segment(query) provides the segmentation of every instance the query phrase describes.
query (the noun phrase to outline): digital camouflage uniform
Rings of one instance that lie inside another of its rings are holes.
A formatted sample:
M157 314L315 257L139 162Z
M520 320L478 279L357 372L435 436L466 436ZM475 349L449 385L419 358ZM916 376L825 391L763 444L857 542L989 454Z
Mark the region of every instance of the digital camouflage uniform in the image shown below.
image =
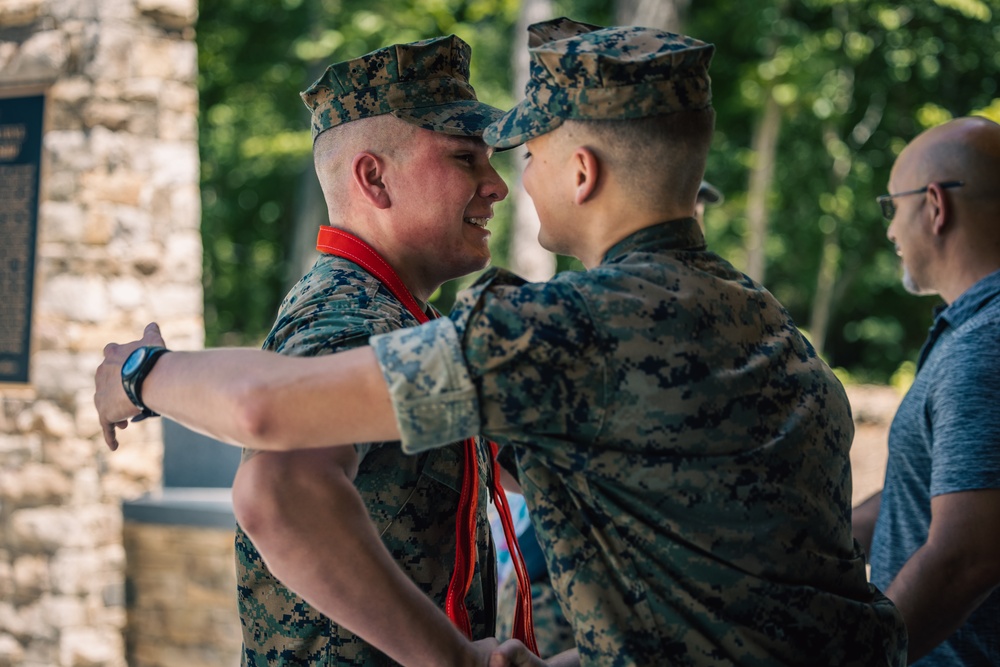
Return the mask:
M864 560L851 537L850 446L854 429L844 389L770 293L707 249L696 221L686 217L643 228L610 248L599 266L583 272L565 272L546 283L526 283L499 270L488 273L462 295L449 318L373 338L372 343L391 393L406 452L417 453L475 432L515 450L521 483L557 594L573 627L583 665L902 666L905 662L906 631L897 609L866 580ZM643 28L607 29L534 46L529 97L483 135L489 144L505 147L551 130L564 118L619 117L706 107L709 103L707 67L712 47L693 40Z
M427 129L476 136L501 112L476 101L468 82L469 47L453 36L384 48L360 58L331 66L302 96L313 112L313 136L342 123L387 113ZM414 457L403 455L397 443L372 443L356 446L360 458L355 484L386 547L403 571L442 608L455 560L456 518L464 467L462 444L454 444ZM418 324L415 318L377 279L347 259L324 255L286 297L263 348L292 356L316 356L362 346L371 336ZM243 664L255 667L395 664L382 653L322 615L275 579L244 532L238 528L236 542L239 608L243 630ZM484 443L480 442L480 476L476 571L466 602L475 639L493 636L496 589L495 556L486 513L486 490L491 472Z

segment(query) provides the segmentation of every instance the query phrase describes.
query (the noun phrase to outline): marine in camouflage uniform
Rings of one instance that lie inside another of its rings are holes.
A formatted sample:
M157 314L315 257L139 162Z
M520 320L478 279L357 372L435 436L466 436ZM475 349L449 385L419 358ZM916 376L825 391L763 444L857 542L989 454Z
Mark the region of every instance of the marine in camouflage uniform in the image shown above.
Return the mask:
M328 129L349 121L389 113L420 127L444 133L477 136L501 112L477 101L468 82L470 47L454 36L383 48L354 60L333 65L302 96L312 111L313 138ZM463 449L456 443L413 457L404 455L396 443L356 444L360 464L354 483L384 544L407 575L442 608L455 559L455 520L463 476ZM350 260L324 254L286 297L263 348L292 356L317 356L365 345L370 336L418 324L415 318L380 281ZM382 653L320 613L271 575L249 537L238 527L236 542L239 611L243 628L243 664L258 667L281 665L375 665L396 664ZM487 454L481 442L476 571L466 602L475 639L492 636L495 622L495 555L486 516L486 484L490 478Z
M529 284L503 271L491 271L462 295L449 317L371 339L391 395L405 451L417 454L473 432L514 449L523 490L562 608L572 625L583 665L819 665L862 667L905 664L906 631L897 609L866 580L864 559L851 538L850 407L841 385L769 292L707 249L696 220L685 217L647 226L611 246L597 266ZM557 129L564 121L636 118L710 107L709 63L714 47L690 38L643 28L592 29L561 20L534 28L531 77L524 100L483 135L497 148L508 148Z

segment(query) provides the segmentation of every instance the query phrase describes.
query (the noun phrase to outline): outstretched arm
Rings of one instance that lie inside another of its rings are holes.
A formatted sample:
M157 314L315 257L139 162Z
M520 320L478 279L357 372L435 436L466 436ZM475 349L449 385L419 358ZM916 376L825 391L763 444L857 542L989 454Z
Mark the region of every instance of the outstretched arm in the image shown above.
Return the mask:
M173 352L161 356L141 386L143 402L151 409L182 424L230 444L264 450L288 450L375 441L398 440L400 436L386 386L372 350L366 347L321 357L290 357L254 349L233 348L188 352ZM104 349L105 359L97 371L95 402L108 447L117 448L117 428L122 428L140 411L130 402L121 385L121 367L128 355L140 345L163 345L158 328L153 324L147 326L143 339L123 345L110 344Z

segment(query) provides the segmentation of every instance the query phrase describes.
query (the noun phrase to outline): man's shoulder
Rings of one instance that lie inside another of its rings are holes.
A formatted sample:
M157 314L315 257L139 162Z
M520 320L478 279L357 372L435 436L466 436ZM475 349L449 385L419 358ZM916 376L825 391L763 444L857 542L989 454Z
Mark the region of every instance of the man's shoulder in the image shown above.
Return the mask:
M322 256L313 267L289 292L281 304L274 324L264 344L265 349L305 355L332 352L366 343L370 336L402 328L411 324L413 319L402 304L373 276L348 260L336 257Z

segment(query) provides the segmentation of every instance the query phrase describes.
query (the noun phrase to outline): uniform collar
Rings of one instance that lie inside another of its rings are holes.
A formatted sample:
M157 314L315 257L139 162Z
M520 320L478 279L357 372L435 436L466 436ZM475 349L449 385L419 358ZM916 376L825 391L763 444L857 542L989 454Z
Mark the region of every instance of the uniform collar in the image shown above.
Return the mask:
M704 235L695 218L681 218L652 225L639 230L628 236L611 247L604 256L602 264L612 263L621 257L636 251L667 250L704 250L706 245Z

